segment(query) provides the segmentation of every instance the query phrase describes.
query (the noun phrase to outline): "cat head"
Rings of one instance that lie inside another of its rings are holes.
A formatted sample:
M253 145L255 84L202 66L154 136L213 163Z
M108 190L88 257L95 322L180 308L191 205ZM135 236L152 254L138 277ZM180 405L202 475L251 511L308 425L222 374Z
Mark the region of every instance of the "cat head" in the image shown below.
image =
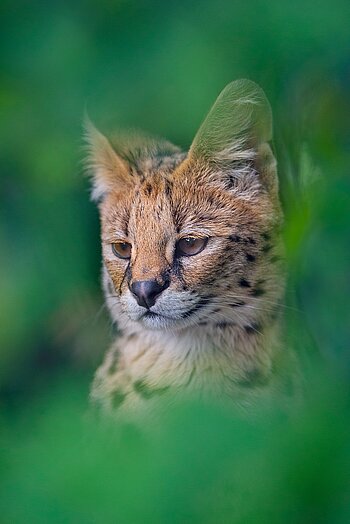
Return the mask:
M272 135L272 120L270 106L262 90L250 80L241 80L230 83L221 93L200 128L188 152L184 153L169 142L139 136L106 138L89 121L86 126L86 137L89 149L88 162L92 180L92 197L98 204L100 211L105 293L113 318L119 322L149 329L183 329L193 326L209 324L237 324L247 329L256 323L257 313L262 316L274 308L263 305L277 302L281 291L279 268L280 256L277 238L281 220L275 159L269 145Z

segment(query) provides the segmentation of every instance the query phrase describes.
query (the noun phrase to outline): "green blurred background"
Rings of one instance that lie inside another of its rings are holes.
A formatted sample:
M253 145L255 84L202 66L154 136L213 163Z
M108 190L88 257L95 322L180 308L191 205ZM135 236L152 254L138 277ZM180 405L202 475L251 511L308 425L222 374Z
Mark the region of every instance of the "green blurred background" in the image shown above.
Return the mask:
M348 172L350 144L350 5L348 0L309 0L191 1L16 1L2 0L0 7L1 76L0 91L0 291L0 510L0 522L271 522L350 522L349 461L349 339L350 181ZM138 127L188 148L200 122L222 88L232 80L243 77L253 79L264 88L272 104L275 120L275 145L280 167L281 194L286 214L286 241L290 266L291 305L299 311L287 316L290 341L304 353L312 353L309 395L306 403L292 424L271 413L263 425L234 420L211 407L186 406L170 415L151 441L145 441L134 428L122 428L109 439L81 421L87 405L88 383L111 337L111 326L104 310L99 284L100 256L98 215L89 198L88 185L82 174L82 119L85 108L102 130L113 122L120 128Z

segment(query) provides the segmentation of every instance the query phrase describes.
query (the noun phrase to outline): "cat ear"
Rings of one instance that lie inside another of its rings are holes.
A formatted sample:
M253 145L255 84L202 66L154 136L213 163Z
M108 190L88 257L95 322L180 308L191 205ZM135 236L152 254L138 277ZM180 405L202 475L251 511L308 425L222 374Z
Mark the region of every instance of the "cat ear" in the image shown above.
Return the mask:
M193 142L189 152L189 158L196 160L205 160L217 171L230 176L231 183L243 184L239 177L245 177L245 185L249 184L247 177L256 185L260 176L260 183L275 191L277 182L275 161L268 143L272 138L272 117L270 105L262 89L252 81L243 79L235 81L226 86L217 99L201 126Z
M87 147L86 167L91 174L92 182L92 200L99 202L113 189L125 187L132 187L133 181L128 164L118 155L106 137L96 129L87 115L84 120L84 136Z

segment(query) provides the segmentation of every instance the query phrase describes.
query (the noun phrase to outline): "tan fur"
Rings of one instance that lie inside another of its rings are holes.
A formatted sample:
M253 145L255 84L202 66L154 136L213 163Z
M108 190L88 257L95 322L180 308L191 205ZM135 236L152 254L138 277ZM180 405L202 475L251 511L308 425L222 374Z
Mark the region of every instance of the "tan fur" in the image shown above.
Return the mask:
M282 216L279 203L276 164L268 142L272 137L272 124L270 107L262 90L251 81L237 81L226 87L201 127L187 155L167 142L137 137L131 140L109 141L89 124L86 132L90 149L89 160L93 178L93 196L98 202L101 219L104 291L112 319L118 324L120 335L111 347L96 374L91 393L92 399L110 413L132 413L149 408L158 397L166 395L171 399L188 392L231 399L236 404L243 405L284 388L286 362L289 356L280 339L281 309L284 287L283 252L280 239ZM138 305L129 288L132 282L154 279L161 283L170 278L170 286L161 293L151 311L162 316L144 317L145 309ZM209 238L206 248L196 256L175 258L175 245L178 239L187 236ZM110 245L118 241L128 242L133 246L130 261L117 258Z

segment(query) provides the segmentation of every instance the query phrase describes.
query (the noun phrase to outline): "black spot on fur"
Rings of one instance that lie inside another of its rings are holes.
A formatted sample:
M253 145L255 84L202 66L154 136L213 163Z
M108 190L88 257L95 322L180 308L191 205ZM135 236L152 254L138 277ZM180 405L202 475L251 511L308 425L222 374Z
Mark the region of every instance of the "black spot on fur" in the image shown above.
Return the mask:
M222 328L231 327L237 324L233 323L235 322L221 321L223 322L216 323L215 326L219 328Z
M169 388L169 386L168 386L161 388L152 388L146 384L141 380L137 380L133 385L134 391L139 394L142 398L147 399L149 399L153 397L153 396L160 395L164 394Z
M170 197L172 188L172 184L169 180L165 179L165 186L164 190L165 194L168 198Z
M253 262L257 259L256 258L254 255L247 253L246 254L247 261L252 262Z
M246 279L242 278L241 280L240 278L239 284L241 287L245 287L250 288L251 286L251 285Z
M261 296L265 294L265 290L259 287L258 287L253 290L252 291L252 296L257 297Z
M226 188L226 189L230 190L234 189L237 185L237 177L233 175L229 175L227 179Z
M276 255L272 257L271 257L270 261L272 262L270 263L275 263L280 261L283 259L280 256Z
M195 313L201 309L210 302L211 296L205 296L207 297L202 297L196 305L191 309L181 315L182 318L187 318L191 316Z
M268 241L272 238L271 237L269 233L263 233L262 236L263 239L267 241Z
M265 253L269 252L272 248L272 245L271 244L267 244L262 248L262 252Z
M114 287L111 281L109 279L107 282L107 290L109 293L111 295L115 293Z
M120 406L124 401L126 397L126 394L118 390L114 392L111 400L113 408L116 409L120 407Z
M124 224L124 228L125 236L128 237L129 233L129 218L128 216L128 220L126 220Z
M229 241L230 240L234 242L241 242L241 240L242 240L240 236L236 235L230 235L229 237Z
M212 196L208 196L207 199L209 203L209 204L214 205L215 203L215 202Z
M248 244L254 245L256 244L256 240L254 238L250 237L247 238L243 241L246 243L250 243Z
M257 323L253 323L250 325L248 325L244 327L245 330L247 334L259 334L261 331L261 326Z
M152 193L152 185L149 183L147 183L144 187L144 191L146 195L146 196L150 196Z
M266 386L269 382L269 377L265 375L262 371L257 369L252 369L254 370L246 371L245 375L246 376L238 381L238 385L242 387L246 387L250 388L257 387L261 387Z
M230 303L229 306L232 307L240 307L245 305L245 302L243 301L238 301L234 303Z

